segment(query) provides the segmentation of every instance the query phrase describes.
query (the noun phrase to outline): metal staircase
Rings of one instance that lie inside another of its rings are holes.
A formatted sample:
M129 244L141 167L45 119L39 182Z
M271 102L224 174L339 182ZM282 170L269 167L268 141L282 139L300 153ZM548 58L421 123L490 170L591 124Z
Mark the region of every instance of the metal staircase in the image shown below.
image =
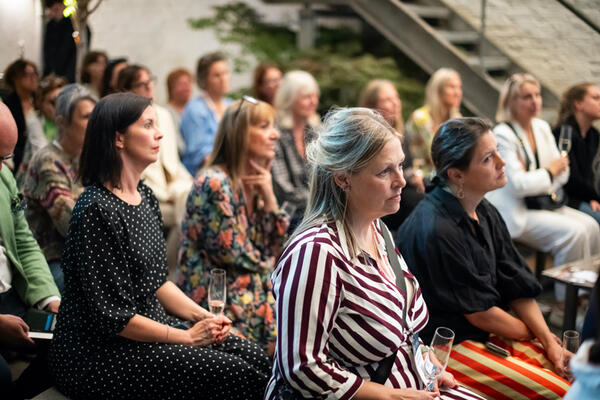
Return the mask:
M474 114L494 120L500 88L505 79L512 73L525 70L504 54L458 15L438 0L263 0L268 3L300 3L305 4L304 14L305 18L312 5L348 6L365 21L379 32L424 70L430 74L442 67L454 68L461 75L463 82L463 103ZM558 102L557 96L546 88L542 86L542 95L546 109L542 114L548 117L553 116Z

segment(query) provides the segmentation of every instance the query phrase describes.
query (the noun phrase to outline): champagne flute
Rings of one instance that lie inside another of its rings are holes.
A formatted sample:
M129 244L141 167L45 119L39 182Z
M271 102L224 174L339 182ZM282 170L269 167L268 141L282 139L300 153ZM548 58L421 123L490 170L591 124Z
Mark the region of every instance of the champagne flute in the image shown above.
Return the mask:
M446 327L438 327L435 332L430 345L425 354L425 358L424 369L425 375L428 380L426 387L426 391L433 391L434 384L443 374L447 365L452 348L453 341L455 336L454 332L450 329Z
M563 365L568 376L571 377L571 372L569 366L570 356L567 355L567 352L574 354L578 351L580 343L580 336L578 332L574 330L566 330L563 334L562 348L561 357L561 365Z
M567 156L571 148L572 138L572 127L568 125L562 125L560 129L559 143L559 148L561 156Z
M226 299L226 271L218 268L213 268L210 272L210 280L208 290L208 302L210 312L216 316L222 315L224 310Z

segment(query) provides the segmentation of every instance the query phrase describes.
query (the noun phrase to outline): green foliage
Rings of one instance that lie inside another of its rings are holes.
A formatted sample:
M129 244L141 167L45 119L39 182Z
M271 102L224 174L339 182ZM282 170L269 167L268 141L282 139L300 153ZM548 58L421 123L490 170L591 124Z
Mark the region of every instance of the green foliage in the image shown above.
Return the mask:
M213 29L220 42L224 44L238 44L242 52L231 56L236 72L246 71L249 67L253 57L260 62L265 61L275 62L285 71L300 69L310 72L318 82L321 90L320 107L322 112L335 105L342 106L355 106L360 92L371 79L387 79L395 83L403 103L404 114L420 106L423 100L423 85L420 81L406 77L392 57L378 57L367 52L359 34L346 28L319 28L314 49L303 51L296 48L296 34L285 27L265 23L260 15L252 8L241 2L234 2L213 7L215 13L209 18L189 19L190 27L197 29ZM250 88L234 93L239 95L247 92Z

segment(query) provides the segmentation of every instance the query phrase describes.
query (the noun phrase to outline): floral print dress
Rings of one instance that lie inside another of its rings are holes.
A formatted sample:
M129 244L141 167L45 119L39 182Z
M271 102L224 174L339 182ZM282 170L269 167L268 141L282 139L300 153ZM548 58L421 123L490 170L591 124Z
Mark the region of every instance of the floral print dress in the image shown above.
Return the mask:
M274 319L274 302L270 278L276 259L283 249L289 218L283 211L266 212L258 199L252 215L248 216L242 190L235 190L229 177L221 168L213 167L200 172L189 195L182 224L182 235L177 282L178 286L197 303L208 309L207 291L212 267L226 269L228 286L225 313L233 322L233 327L241 334L267 348L269 343L274 342L276 337L276 325Z

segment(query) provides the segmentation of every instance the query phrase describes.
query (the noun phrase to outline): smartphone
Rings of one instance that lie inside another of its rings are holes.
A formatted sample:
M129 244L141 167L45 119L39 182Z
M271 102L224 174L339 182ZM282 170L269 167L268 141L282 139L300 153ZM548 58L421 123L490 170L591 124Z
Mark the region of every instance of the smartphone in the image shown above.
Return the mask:
M504 358L510 357L510 353L505 349L489 341L485 343L486 350Z
M56 321L56 314L47 312L42 310L32 309L28 309L25 320L30 329L28 336L35 339L52 339Z

